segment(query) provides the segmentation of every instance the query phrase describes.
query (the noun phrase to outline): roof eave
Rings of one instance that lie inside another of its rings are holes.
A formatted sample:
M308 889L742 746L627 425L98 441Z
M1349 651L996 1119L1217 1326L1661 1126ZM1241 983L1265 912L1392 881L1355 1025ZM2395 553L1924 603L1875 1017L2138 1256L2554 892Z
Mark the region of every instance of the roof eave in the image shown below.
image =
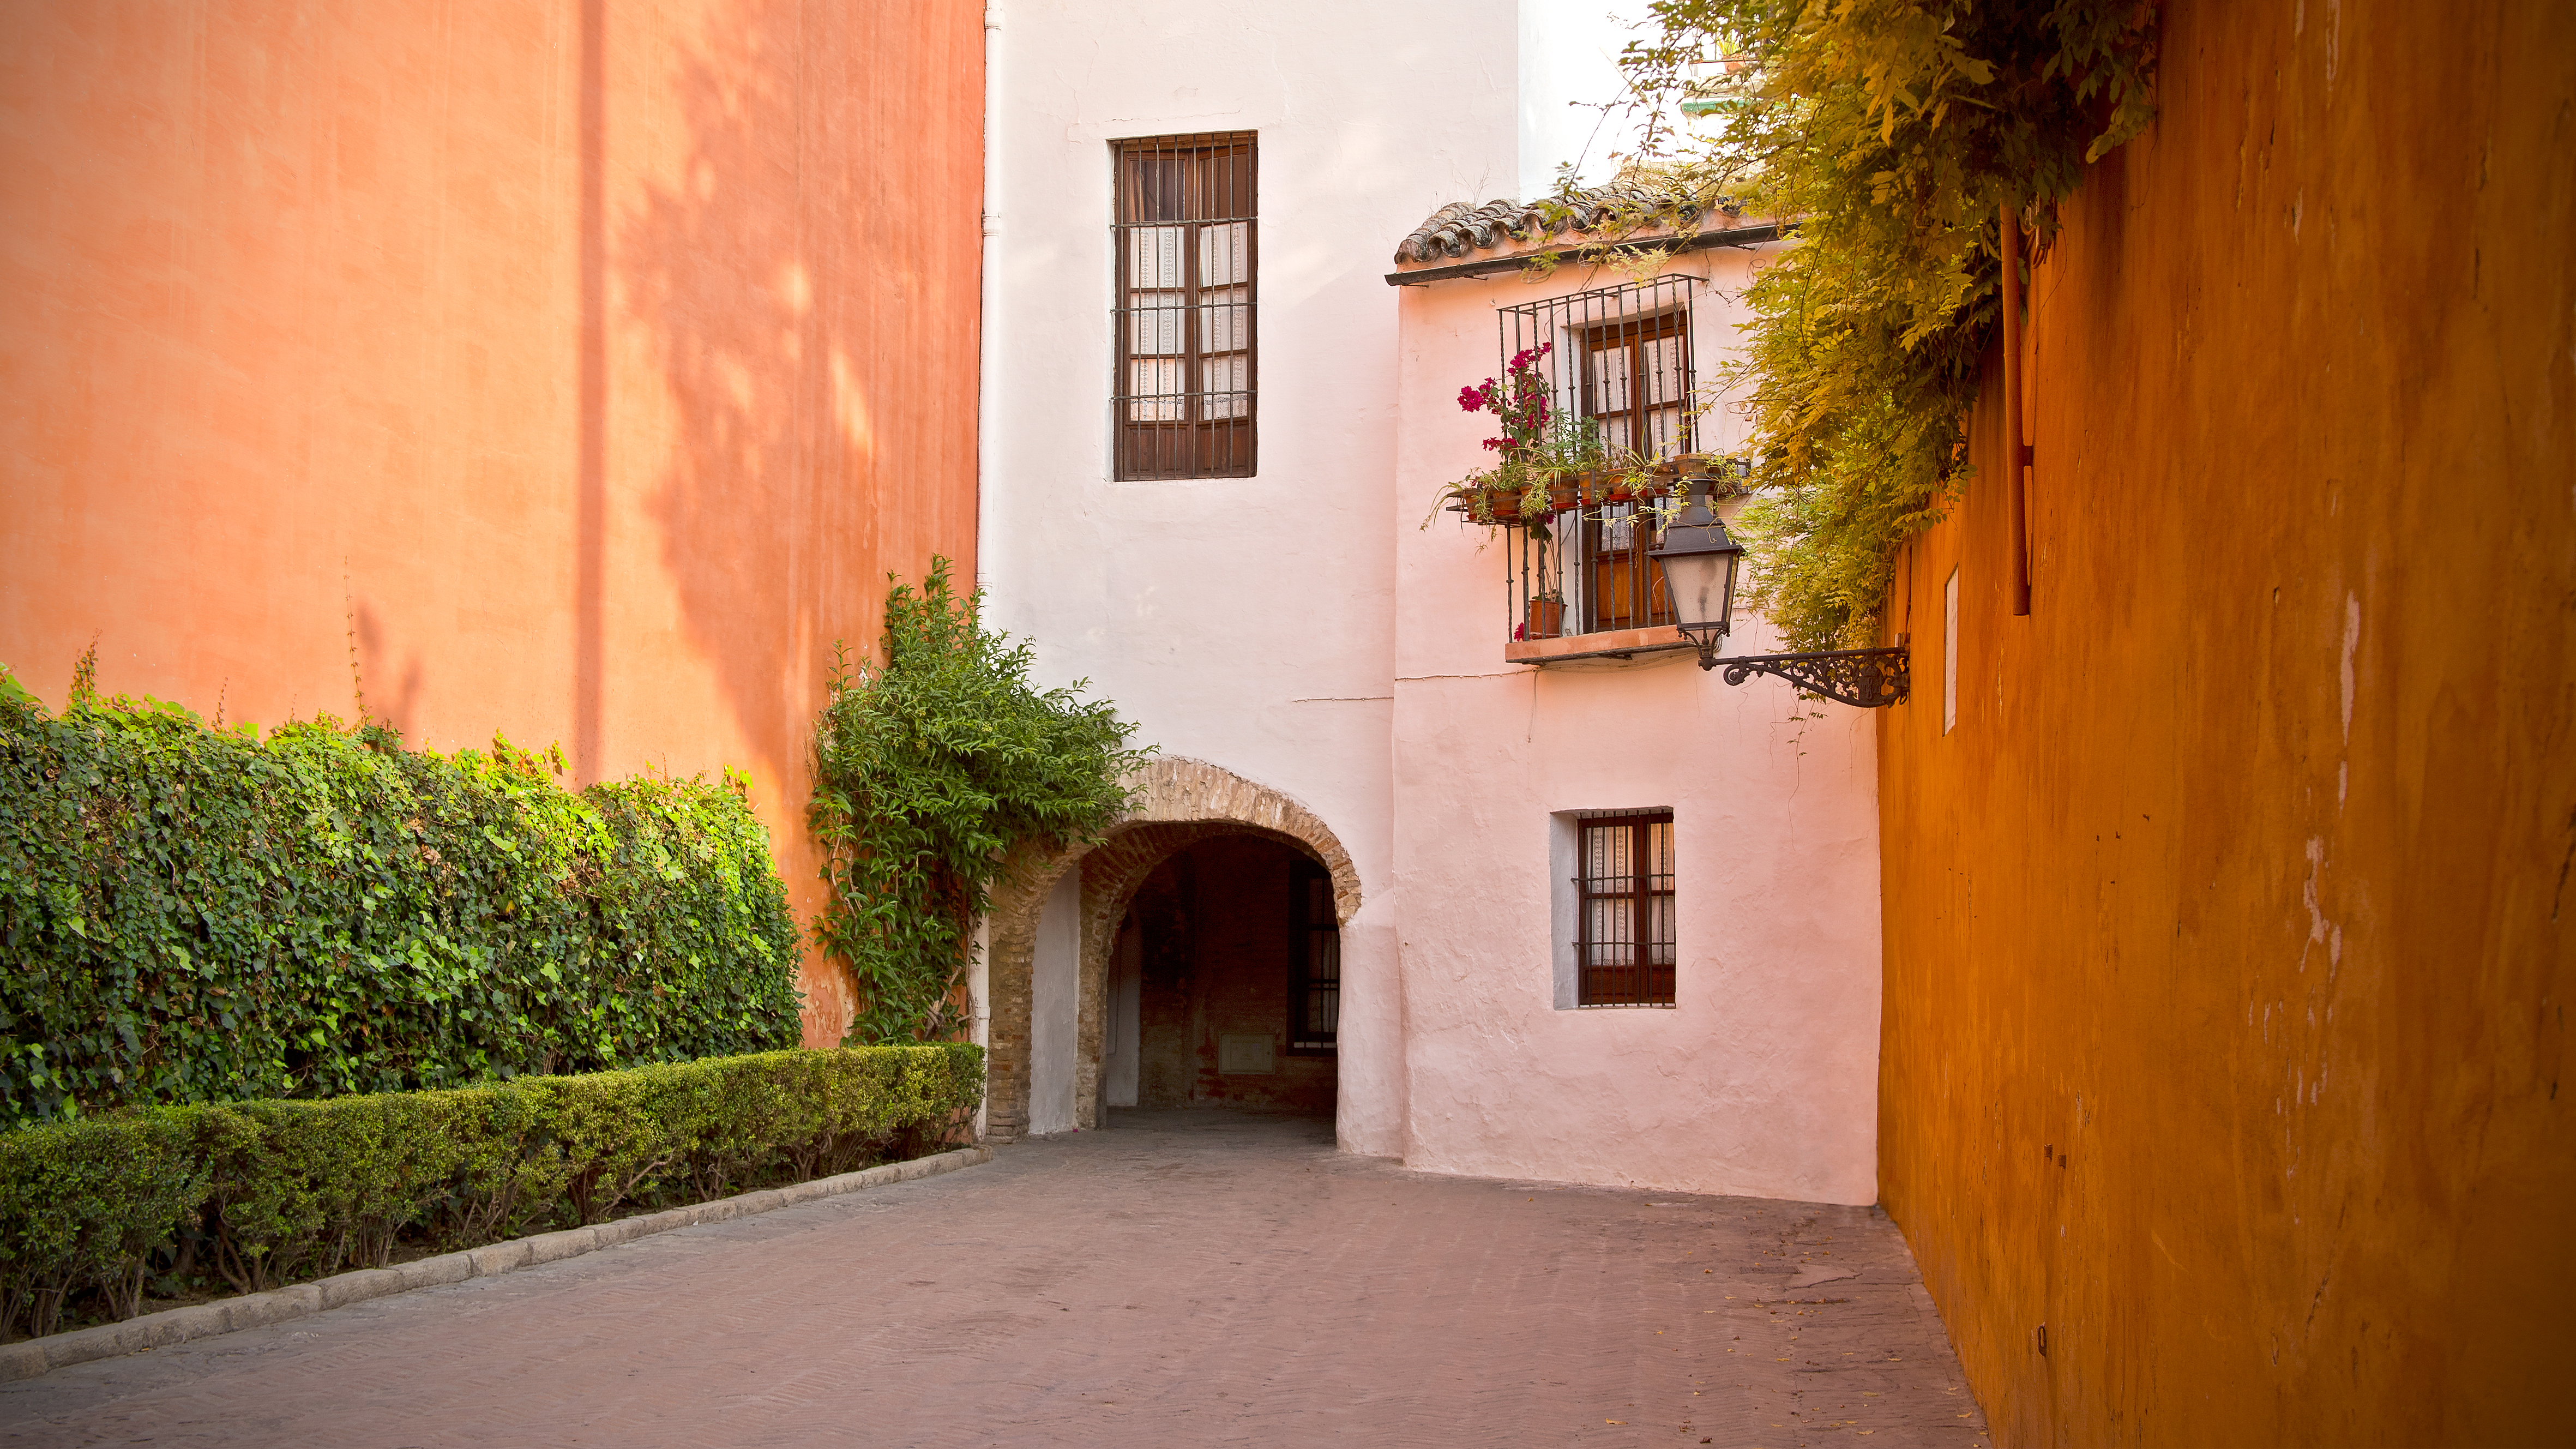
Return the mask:
M1520 270L1542 256L1579 253L1586 262L1659 250L1675 254L1721 247L1747 248L1777 241L1794 228L1796 223L1767 222L1754 225L1655 237L1595 246L1583 244L1540 246L1504 255L1463 262L1403 269L1384 275L1388 286L1408 286Z

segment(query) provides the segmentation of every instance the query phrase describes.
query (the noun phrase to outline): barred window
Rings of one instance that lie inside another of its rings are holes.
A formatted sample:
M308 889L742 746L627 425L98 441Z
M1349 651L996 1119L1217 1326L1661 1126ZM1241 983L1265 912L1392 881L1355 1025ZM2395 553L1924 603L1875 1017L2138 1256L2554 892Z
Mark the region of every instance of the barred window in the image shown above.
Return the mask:
M1669 310L1583 329L1582 411L1610 451L1630 451L1647 458L1669 457L1688 449L1691 420L1686 406L1690 374L1687 292L1677 290L1673 300L1653 299Z
M1528 356L1546 395L1558 445L1570 445L1614 470L1695 455L1701 441L1694 412L1692 304L1696 278L1678 274L1498 308L1500 359ZM1560 490L1550 528L1510 528L1505 547L1507 640L1519 641L1670 625L1675 619L1665 585L1649 554L1658 542L1652 508L1634 501L1581 500L1571 489Z
M1123 480L1252 476L1255 471L1255 274L1257 250L1255 137L1249 133L1148 138L1113 142L1116 190L1113 227L1117 288L1113 317L1116 351L1113 402L1116 477Z
M1584 417L1613 456L1631 452L1645 458L1671 457L1687 449L1691 424L1686 405L1689 372L1687 311L1669 311L1587 329L1583 332L1582 397ZM1586 561L1584 621L1589 630L1620 630L1672 623L1673 617L1662 574L1645 555L1656 543L1653 530L1634 504L1614 504L1587 518L1577 543Z
M1578 820L1577 954L1580 1006L1670 1005L1675 1003L1675 887L1671 811L1590 812Z
M1338 922L1330 876L1319 867L1301 861L1293 877L1296 936L1290 976L1288 1049L1291 1055L1324 1055L1337 1053L1340 973Z

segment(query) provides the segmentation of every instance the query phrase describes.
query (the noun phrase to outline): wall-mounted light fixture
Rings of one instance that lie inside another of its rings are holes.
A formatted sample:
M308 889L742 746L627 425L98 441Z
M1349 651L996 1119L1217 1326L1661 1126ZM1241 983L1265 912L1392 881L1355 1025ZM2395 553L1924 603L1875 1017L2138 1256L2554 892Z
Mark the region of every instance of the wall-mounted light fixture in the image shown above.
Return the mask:
M1662 573L1679 630L1696 645L1703 670L1724 666L1726 684L1739 685L1756 672L1781 677L1802 690L1860 708L1882 707L1903 701L1910 694L1910 658L1905 646L1720 658L1718 651L1731 628L1732 607L1743 548L1729 534L1709 504L1706 478L1692 478L1687 506L1663 532L1663 543L1651 553Z

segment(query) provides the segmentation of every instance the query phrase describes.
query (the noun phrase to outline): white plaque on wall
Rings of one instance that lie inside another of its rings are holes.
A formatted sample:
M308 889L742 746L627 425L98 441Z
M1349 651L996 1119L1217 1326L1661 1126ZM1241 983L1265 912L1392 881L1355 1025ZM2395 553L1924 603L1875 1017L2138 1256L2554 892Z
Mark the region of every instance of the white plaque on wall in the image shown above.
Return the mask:
M1225 1035L1220 1037L1219 1070L1221 1074L1240 1075L1275 1074L1274 1039L1267 1035Z

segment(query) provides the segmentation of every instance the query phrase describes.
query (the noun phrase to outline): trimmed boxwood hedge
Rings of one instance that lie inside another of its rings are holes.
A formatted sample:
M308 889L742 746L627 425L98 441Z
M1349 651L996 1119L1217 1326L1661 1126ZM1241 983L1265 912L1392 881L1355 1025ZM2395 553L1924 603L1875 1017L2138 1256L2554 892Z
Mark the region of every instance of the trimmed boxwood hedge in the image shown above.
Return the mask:
M496 740L490 753L411 751L381 725L345 729L327 718L257 731L214 728L175 704L94 697L83 686L56 717L0 670L0 1124L40 1121L121 1106L396 1091L785 1048L800 1041L797 926L741 779L625 779L567 792L553 782L563 763Z
M0 1339L64 1327L67 1302L102 1317L130 1318L148 1297L226 1288L246 1292L392 1260L398 1244L438 1252L850 1170L877 1158L915 1156L954 1137L982 1095L983 1052L970 1044L784 1051L577 1076L531 1077L467 1089L133 1109L0 1131Z

